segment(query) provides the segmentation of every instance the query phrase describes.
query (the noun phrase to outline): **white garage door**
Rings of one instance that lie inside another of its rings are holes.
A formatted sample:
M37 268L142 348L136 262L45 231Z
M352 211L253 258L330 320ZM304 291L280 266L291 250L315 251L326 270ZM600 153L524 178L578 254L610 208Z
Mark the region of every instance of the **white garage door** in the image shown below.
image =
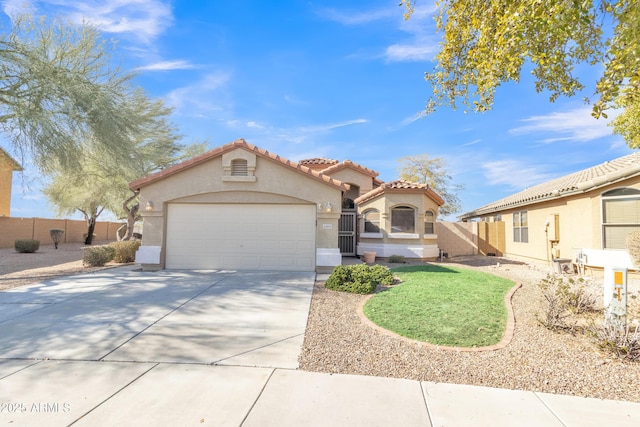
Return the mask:
M315 271L315 205L183 204L169 204L167 216L166 268L181 269L221 269Z

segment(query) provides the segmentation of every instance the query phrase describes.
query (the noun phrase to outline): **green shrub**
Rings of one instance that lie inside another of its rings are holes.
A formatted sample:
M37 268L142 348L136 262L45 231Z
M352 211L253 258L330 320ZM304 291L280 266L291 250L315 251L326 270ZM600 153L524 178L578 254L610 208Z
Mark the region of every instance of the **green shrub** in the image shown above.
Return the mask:
M325 284L326 288L334 290L362 294L368 294L374 292L378 284L388 285L393 284L394 280L393 275L387 267L377 265L371 267L364 264L359 265L351 265L347 266L341 265L336 267Z
M392 255L388 258L388 262L391 263L406 263L406 260L404 256L400 255Z
M86 267L94 267L103 266L114 258L116 252L115 248L108 245L101 246L96 246L84 248L83 253L83 265Z
M117 263L131 263L135 261L135 255L137 251L141 244L141 241L132 241L124 241L114 242L109 245L115 249L115 255L113 261Z
M36 252L39 248L40 243L39 240L27 239L20 239L15 241L14 245L16 252L21 253L32 253Z

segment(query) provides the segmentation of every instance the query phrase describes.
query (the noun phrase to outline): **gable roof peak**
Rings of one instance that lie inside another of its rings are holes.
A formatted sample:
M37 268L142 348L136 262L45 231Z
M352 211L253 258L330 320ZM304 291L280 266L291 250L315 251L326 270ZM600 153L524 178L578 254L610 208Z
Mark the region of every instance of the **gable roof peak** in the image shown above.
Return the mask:
M147 176L140 178L129 183L129 187L133 190L140 188L182 171L206 162L214 158L222 155L237 148L242 148L252 152L259 156L282 164L298 171L303 174L308 175L327 184L335 186L345 190L349 190L349 185L322 173L300 164L281 157L257 146L247 143L244 139L240 138L239 139L216 148Z

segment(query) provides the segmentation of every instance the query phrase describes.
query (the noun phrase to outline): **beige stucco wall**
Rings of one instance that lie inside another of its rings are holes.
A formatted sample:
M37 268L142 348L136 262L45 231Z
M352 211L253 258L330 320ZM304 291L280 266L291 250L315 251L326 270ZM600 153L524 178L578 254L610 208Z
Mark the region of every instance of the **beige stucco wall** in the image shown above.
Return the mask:
M224 155L225 159L236 157L245 158L255 156L255 180L231 181L223 179L224 172L222 156L214 158L207 162L182 171L142 188L140 194L140 206L144 208L150 200L153 204L153 211L143 210L142 215L144 219L143 245L156 246L164 246L165 226L164 216L168 203L251 203L306 204L321 205L323 210L317 209L317 226L316 247L321 248L338 248L338 223L341 206L341 190L337 187L322 182L276 161L264 158L239 148ZM331 203L332 213L326 213L326 203ZM324 224L330 224L330 228Z
M437 220L438 205L430 198L422 193L407 193L409 192L395 193L391 192L362 203L358 207L358 228L360 232L360 236L359 243L364 247L373 247L376 245L391 245L388 247L393 247L398 245L428 247L437 247L437 240L438 238L436 234L424 235L424 214L426 210L433 210L436 214L434 220ZM399 238L400 234L395 234L391 233L391 209L397 206L409 206L416 209L415 216L415 234L418 237L404 238ZM381 213L380 226L382 237L366 237L362 235L364 221L362 215L367 209L376 209Z
M346 183L350 184L354 184L359 187L360 191L354 198L366 193L373 189L373 180L371 176L362 173L350 168L346 168L338 171L329 175L332 177Z
M12 187L12 176L13 170L0 164L0 216L10 216L11 189Z
M599 250L603 248L602 239L602 211L601 194L616 188L629 187L640 189L640 177L625 182L607 186L596 190L564 198L547 201L515 209L502 211L502 219L505 223L506 247L505 256L540 262L548 262L552 257L569 258L573 259L580 249L592 249ZM526 210L528 214L529 243L513 242L513 212ZM557 241L552 240L550 235L553 231L555 214L558 218ZM550 220L549 233L545 235L545 224L546 220Z

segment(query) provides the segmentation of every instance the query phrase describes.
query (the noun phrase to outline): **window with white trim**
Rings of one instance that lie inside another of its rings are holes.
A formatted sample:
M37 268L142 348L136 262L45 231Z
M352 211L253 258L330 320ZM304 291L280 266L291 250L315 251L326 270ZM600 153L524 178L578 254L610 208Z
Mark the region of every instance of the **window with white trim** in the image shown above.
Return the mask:
M424 233L427 234L435 234L435 214L432 210L428 210L425 212L424 221Z
M602 240L603 248L608 249L626 249L626 236L631 232L640 230L640 190L632 188L619 188L607 192L601 195L602 205Z
M513 213L513 241L515 242L528 243L528 215L527 211L519 211Z
M415 212L414 208L407 206L399 206L391 209L391 227L392 233L415 233Z
M375 209L368 209L363 214L364 224L363 228L363 232L368 233L380 233L380 212Z

